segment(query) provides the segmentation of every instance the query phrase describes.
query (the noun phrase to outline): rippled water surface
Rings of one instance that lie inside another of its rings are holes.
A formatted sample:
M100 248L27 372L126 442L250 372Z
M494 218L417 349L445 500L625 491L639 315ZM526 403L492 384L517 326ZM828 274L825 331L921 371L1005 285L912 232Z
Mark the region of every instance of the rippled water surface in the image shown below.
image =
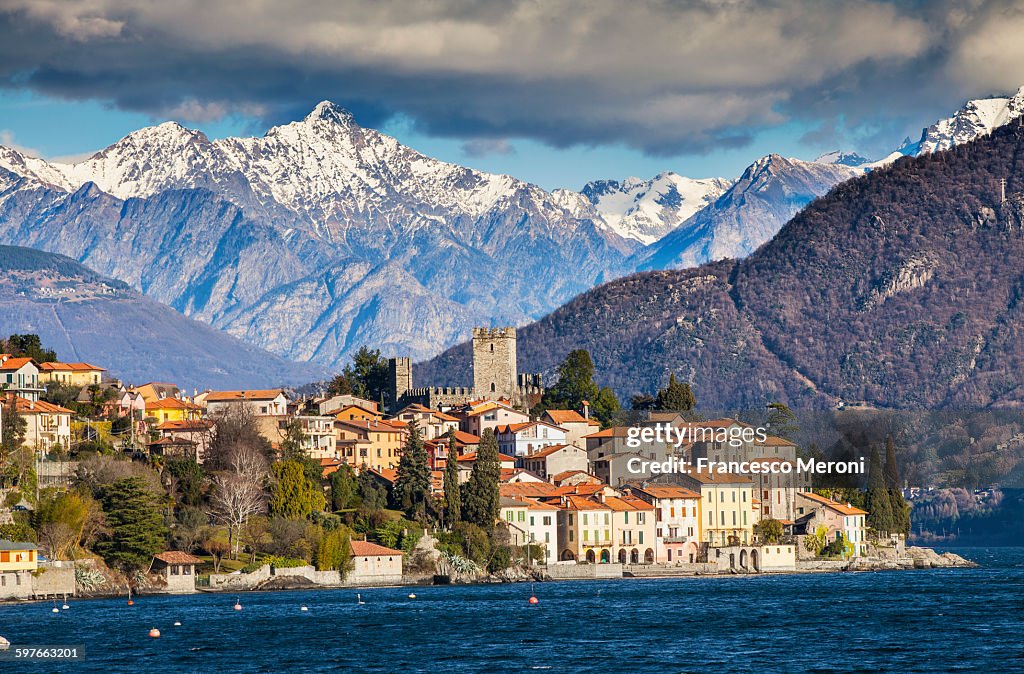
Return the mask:
M536 584L539 605L528 605L529 584L359 590L365 603L358 606L354 589L240 594L243 611L234 611L235 595L140 597L130 609L123 600L71 600L69 610L53 615L51 604L0 605L0 633L14 644L84 644L87 660L70 665L0 663L0 671L181 672L231 671L492 672L702 672L883 671L887 672L1024 671L1024 548L957 549L983 565L982 569L647 580L585 581ZM147 638L152 626L162 631L160 639Z

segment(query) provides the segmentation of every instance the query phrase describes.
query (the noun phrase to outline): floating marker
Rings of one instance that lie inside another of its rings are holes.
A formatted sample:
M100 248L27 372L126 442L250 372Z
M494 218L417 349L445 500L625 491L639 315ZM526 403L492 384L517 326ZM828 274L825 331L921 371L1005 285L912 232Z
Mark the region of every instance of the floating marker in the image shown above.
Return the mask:
M152 628L149 632L149 637L154 638L159 638L161 635L160 631L156 628Z
M408 596L409 599L415 599L417 595L414 593L410 593Z
M300 611L304 612L308 611L308 610L307 606L303 605L302 607L301 605Z
M174 621L174 626L181 626L181 622L177 621L175 623Z
M531 596L528 601L530 605L535 605L539 603L539 599L535 596Z
M531 584L531 595L529 598L528 603L531 605L535 605L539 603L539 601L535 595L534 586L535 585Z
M61 611L55 605L52 609L52 613L58 613Z
M242 606L240 603L236 603L233 608L237 611L241 611L242 610Z

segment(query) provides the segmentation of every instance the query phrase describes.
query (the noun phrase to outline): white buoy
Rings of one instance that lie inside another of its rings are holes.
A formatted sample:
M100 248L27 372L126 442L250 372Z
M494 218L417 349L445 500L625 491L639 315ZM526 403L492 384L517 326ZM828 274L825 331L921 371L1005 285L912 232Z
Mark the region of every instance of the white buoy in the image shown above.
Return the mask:
M364 605L365 603L361 598L361 594L358 594L357 592L357 604L360 605Z
M176 621L175 623L174 621L174 626L181 626L181 622L180 621Z
M409 599L414 599L416 598L416 594L414 593L410 593L408 596Z
M64 599L63 604L61 608L64 610L66 610L70 608L70 607L67 603L66 599L66 595L64 595Z
M307 606L303 605L302 607L301 605L300 611L304 612L308 611L308 610Z
M60 612L60 608L59 610L56 606L52 608L51 612L54 613L58 613Z
M9 640L2 636L0 636L0 652L5 651L9 649L11 644Z

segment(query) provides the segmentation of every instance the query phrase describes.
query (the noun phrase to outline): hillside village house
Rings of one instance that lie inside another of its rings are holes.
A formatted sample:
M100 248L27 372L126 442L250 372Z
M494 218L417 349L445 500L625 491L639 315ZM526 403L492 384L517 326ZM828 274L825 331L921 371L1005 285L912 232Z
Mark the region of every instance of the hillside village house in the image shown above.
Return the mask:
M261 435L274 445L279 445L286 437L288 424L295 422L302 431L301 449L309 456L314 459L338 458L336 429L334 417L328 416L294 415L261 415L256 417L257 427Z
M508 425L526 423L530 421L529 415L514 408L506 402L493 400L471 402L461 409L451 411L452 416L456 416L461 420L461 430L480 437L485 429L494 429L501 425Z
M795 464L784 459L774 457L754 459L751 464L788 464L793 467L790 473L764 471L750 474L755 486L755 494L759 502L758 519L775 519L790 524L796 519L796 494L809 489L804 475L795 473Z
M167 421L157 425L155 429L160 435L160 439L169 439L177 443L187 443L183 446L191 447L195 453L194 457L199 463L203 463L214 426L214 421L206 419Z
M523 468L546 480L551 476L568 471L574 470L585 471L590 467L584 449L568 444L555 444L518 459L518 464Z
M559 427L565 431L565 443L585 448L586 444L583 438L600 430L600 423L593 419L587 418L573 410L546 410L539 420Z
M23 445L45 453L59 447L68 450L71 442L71 421L73 411L41 400L35 401L15 396L9 393L0 402L0 415L7 414L13 410L26 421L26 432Z
M459 481L461 485L469 480L472 470L473 465L477 459L477 451L472 451L457 457ZM511 475L515 469L516 459L511 456L499 453L498 458L501 472L503 476Z
M674 476L680 485L701 494L700 516L701 520L701 535L704 541L714 546L726 546L732 544L749 544L753 541L752 527L758 520L754 508L753 481L748 476L710 471L691 470Z
M566 434L564 430L556 426L540 421L532 421L523 423L497 426L494 431L500 452L515 457L524 457L549 446L566 444Z
M415 420L420 430L421 436L427 440L433 440L446 434L451 430L457 430L460 426L460 419L452 415L428 408L418 403L412 403L401 410L393 417L407 424Z
M838 540L841 535L853 545L853 556L862 556L866 554L867 542L866 517L868 513L847 503L836 502L826 497L810 492L801 492L796 495L797 528L804 533L812 535L820 524L826 527L829 541Z
M87 387L101 384L103 373L106 369L87 363L44 362L39 365L40 375L40 383L44 385L51 382L80 387Z
M201 407L192 403L172 397L145 402L144 416L149 419L155 419L157 424L170 421L194 421L201 418L203 411Z
M236 409L246 409L256 416L282 416L288 413L287 407L289 400L282 389L231 391L213 391L206 393L204 399L208 416L215 417Z
M15 358L8 354L0 354L0 390L16 395L31 401L37 401L45 390L42 386L40 380L40 371L38 366L32 358L23 357Z
M630 487L630 492L651 504L655 510L655 519L657 529L655 555L658 563L694 563L700 558L700 513L701 495L695 491L674 485L662 484L648 484Z
M407 432L404 424L392 423L383 419L365 420L343 420L335 419L334 424L338 457L356 469L366 468L377 469L393 469L397 467Z
M354 404L345 406L331 414L335 419L345 421L370 421L383 418L383 415L376 410L376 406L372 408Z
M543 550L542 559L543 564L555 563L557 554L558 531L557 522L559 507L534 501L507 497L501 497L500 502L500 519L508 525L512 538L512 544L520 546L530 544L539 546Z

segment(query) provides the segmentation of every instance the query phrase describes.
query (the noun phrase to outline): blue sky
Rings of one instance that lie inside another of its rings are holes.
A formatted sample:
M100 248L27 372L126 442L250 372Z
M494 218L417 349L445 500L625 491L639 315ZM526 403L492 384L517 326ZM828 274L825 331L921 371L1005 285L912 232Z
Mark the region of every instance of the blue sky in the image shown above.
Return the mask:
M559 0L438 0L430 3L296 2L181 0L171 3L141 3L128 0L0 0L0 142L25 147L51 159L98 150L140 126L171 119L215 136L260 134L272 125L301 118L320 100L329 99L350 110L362 125L383 130L428 155L490 171L509 173L547 187L580 187L590 179L650 176L668 169L691 177L736 176L753 160L770 152L808 159L837 148L877 158L971 98L1013 92L1024 81L1024 6L1012 0L977 0L968 9L954 0L888 2L877 0L823 3L818 0L763 1Z

